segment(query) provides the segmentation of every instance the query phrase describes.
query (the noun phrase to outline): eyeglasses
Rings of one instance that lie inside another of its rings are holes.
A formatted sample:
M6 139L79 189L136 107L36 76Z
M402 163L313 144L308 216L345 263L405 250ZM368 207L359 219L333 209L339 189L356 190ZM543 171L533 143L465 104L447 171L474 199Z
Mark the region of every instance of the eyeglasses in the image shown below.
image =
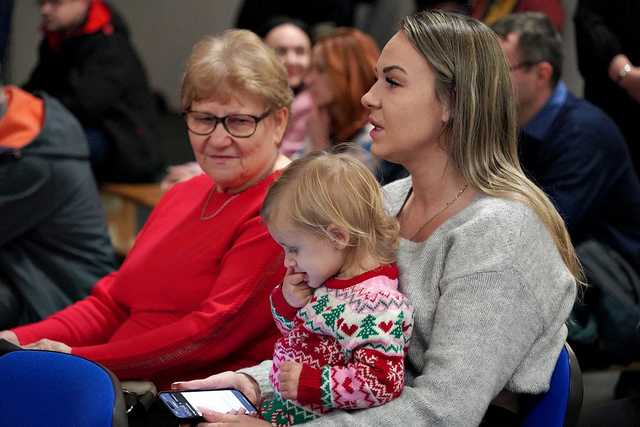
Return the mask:
M219 122L222 124L227 133L234 137L241 138L247 138L252 136L256 131L258 123L268 116L271 112L269 109L259 116L255 116L246 114L232 114L221 117L218 117L207 113L188 110L183 113L187 127L193 133L197 135L204 136L210 135L216 128Z
M536 62L525 61L523 62L509 66L509 71L513 71L524 68L529 68L541 62L536 61Z

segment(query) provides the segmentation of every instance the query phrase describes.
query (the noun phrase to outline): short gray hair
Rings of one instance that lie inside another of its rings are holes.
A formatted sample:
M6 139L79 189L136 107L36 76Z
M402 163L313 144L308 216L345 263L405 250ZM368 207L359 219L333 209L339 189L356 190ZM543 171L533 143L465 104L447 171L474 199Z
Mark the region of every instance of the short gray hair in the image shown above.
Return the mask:
M494 24L492 28L502 39L506 38L509 34L514 33L519 35L518 50L522 64L533 65L542 62L547 62L553 67L552 82L554 86L559 80L562 73L562 63L563 59L562 46L562 38L553 26L550 20L545 14L538 12L524 12L507 15Z
M196 43L188 60L182 82L181 104L183 110L187 110L193 102L211 98L225 99L238 94L250 94L261 98L266 102L266 107L275 110L285 107L289 110L293 99L293 94L288 85L287 74L284 65L280 62L272 49L266 46L258 36L247 30L228 30L216 36L208 36Z

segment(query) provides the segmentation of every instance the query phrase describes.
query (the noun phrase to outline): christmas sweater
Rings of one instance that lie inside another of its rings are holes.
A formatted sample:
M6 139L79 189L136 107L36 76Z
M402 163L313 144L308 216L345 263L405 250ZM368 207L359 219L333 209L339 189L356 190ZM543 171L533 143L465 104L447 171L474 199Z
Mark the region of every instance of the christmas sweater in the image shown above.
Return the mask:
M274 289L271 296L272 313L276 324L282 334L275 346L270 380L275 391L274 398L262 405L262 417L276 426L298 424L313 419L335 408L346 409L366 408L381 405L399 396L404 386L404 359L413 326L413 309L406 297L398 291L398 271L396 265L386 265L349 279L330 279L317 289L309 303L299 310L288 305L279 286ZM279 369L283 362L291 360L303 364L299 382L297 401L282 399L278 381Z

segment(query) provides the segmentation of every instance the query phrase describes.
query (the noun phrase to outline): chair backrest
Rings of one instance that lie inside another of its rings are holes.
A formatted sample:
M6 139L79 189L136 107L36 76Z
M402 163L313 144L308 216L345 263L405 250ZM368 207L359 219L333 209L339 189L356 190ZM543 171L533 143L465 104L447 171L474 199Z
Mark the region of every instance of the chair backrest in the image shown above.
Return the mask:
M544 394L533 397L529 403L522 427L576 427L582 405L583 391L582 376L577 359L568 344L566 343L559 356L551 378L549 390Z
M0 418L2 425L25 426L67 426L124 427L128 425L122 393L118 379L108 370L96 363L78 356L55 352L30 350L10 351L0 357Z

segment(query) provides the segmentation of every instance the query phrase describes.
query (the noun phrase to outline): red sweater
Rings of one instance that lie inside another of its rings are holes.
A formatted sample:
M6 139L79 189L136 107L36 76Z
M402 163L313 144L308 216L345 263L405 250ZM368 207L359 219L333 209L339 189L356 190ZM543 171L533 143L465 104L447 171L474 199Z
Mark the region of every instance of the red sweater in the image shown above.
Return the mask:
M73 353L102 363L122 379L149 379L163 387L173 381L206 376L216 372L250 366L270 357L277 334L270 312L269 296L274 286L282 280L284 273L281 250L271 238L259 216L259 211L268 188L274 178L273 174L228 202L213 219L201 221L202 210L213 184L205 174L177 186L164 196L139 234L135 244L119 271L101 279L90 296L43 321L14 329L21 343L26 344L45 337L71 345ZM205 216L214 213L230 198L226 194L213 192Z

